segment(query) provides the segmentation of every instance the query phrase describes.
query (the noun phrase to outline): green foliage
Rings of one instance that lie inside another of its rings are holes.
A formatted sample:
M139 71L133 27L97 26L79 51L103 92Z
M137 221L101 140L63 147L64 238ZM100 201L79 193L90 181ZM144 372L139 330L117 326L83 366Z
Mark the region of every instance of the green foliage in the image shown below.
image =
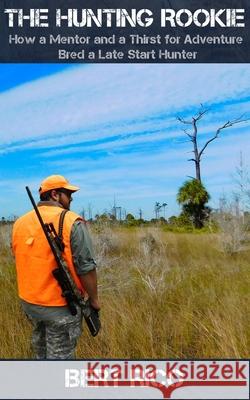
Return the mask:
M132 215L134 214L128 213L126 216L126 220L129 221L134 221L135 219L136 218Z
M204 186L200 181L196 179L191 179L193 180L186 181L180 188L177 195L177 199L178 203L182 205L182 212L180 217L184 220L188 221L193 223L195 227L199 229L203 227L205 222L208 218L211 210L206 204L210 198L210 197Z
M110 218L108 214L104 213L100 215L97 214L95 217L96 221L99 222L105 223L110 221Z
M194 179L184 182L184 183L179 190L177 196L177 200L179 204L188 204L192 203L194 205L198 205L207 203L210 198L210 197L204 186L200 181L196 179Z
M143 220L139 219L138 220L132 215L134 214L128 213L126 216L125 222L126 226L132 227L139 226L140 226Z

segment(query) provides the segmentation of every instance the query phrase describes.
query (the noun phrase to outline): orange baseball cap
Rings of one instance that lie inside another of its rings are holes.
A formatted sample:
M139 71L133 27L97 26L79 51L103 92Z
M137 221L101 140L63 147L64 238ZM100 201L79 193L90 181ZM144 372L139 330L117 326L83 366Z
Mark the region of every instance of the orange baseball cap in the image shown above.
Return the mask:
M39 194L41 194L54 189L64 188L72 192L78 191L79 189L79 187L72 185L69 182L66 178L60 175L51 175L43 180L39 189Z

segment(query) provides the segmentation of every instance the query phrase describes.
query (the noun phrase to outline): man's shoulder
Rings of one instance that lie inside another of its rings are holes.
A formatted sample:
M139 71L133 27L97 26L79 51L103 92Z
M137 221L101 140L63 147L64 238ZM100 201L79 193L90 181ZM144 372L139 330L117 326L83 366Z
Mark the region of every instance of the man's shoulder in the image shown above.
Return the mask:
M73 223L78 221L81 222L85 222L85 219L84 221L83 217L76 213L70 210L68 210L65 216L65 218L69 221Z
M31 210L29 211L16 219L14 223L14 226L19 224L21 223L32 216L34 214L34 210Z

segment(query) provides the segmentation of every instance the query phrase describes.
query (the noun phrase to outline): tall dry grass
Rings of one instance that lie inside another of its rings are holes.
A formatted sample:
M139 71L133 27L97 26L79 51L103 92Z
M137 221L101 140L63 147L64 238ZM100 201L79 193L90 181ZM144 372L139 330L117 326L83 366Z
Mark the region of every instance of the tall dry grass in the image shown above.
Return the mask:
M90 337L86 328L77 348L77 357L83 358L249 358L249 283L250 279L249 264L250 250L240 251L232 256L223 251L219 234L180 234L164 232L159 228L141 228L133 229L101 227L97 232L92 229L99 269L99 289L102 306L101 317L103 326L100 334L95 338ZM33 356L29 344L30 327L19 307L16 291L14 265L6 239L0 235L1 255L1 265L0 286L1 306L0 321L2 328L0 358L27 358Z

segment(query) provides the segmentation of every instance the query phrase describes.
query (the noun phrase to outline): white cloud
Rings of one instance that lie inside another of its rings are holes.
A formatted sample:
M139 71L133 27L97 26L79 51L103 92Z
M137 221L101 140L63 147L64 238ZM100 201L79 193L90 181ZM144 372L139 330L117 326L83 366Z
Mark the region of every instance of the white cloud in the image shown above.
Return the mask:
M0 94L0 101L1 113L0 117L1 135L1 144L8 144L18 141L25 142L29 145L30 140L59 138L60 141L66 134L83 131L82 138L89 138L87 130L103 125L110 125L111 132L114 124L154 115L164 112L170 114L192 106L198 106L201 102L208 103L227 100L240 95L244 96L247 91L250 78L250 67L246 65L214 65L210 64L190 65L132 65L111 65L80 66L23 85ZM99 131L94 137L102 137L103 133ZM65 137L65 144L70 143L70 137Z
M36 176L28 178L29 185L36 191L45 173L65 173L68 178L81 186L82 190L74 204L79 208L83 200L94 198L99 209L106 208L103 199L111 199L115 193L126 202L133 199L145 199L145 205L157 197L169 197L169 202L174 203L175 194L178 187L188 175L193 175L193 164L186 161L190 157L191 143L182 143L183 137L182 126L175 121L176 114L186 113L191 117L201 103L215 105L200 125L201 140L206 140L207 135L232 116L236 117L248 111L249 100L242 104L240 100L249 95L250 66L242 64L232 65L195 64L121 65L103 65L78 66L63 72L28 83L0 94L0 132L1 142L0 153L25 149L40 150L45 152L34 153L34 165L39 162L41 169L37 169ZM218 140L207 149L203 162L204 176L209 191L216 194L223 185L230 187L228 177L237 164L240 150L250 151L248 128L238 126L224 132ZM2 180L0 186L5 193L10 193L20 200L18 205L9 203L9 207L17 211L25 199L23 179ZM95 159L95 153L103 151L102 158ZM23 174L27 175L24 164Z

